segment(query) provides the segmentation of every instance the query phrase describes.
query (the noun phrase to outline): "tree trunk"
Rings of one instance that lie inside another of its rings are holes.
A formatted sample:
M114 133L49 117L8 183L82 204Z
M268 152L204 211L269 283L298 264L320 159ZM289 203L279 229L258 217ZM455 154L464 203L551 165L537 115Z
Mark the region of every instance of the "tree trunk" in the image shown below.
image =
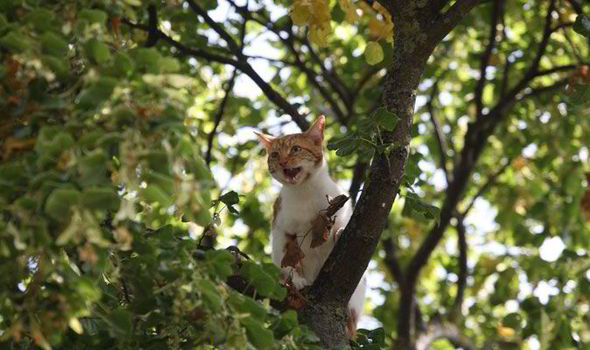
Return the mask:
M364 189L349 224L310 290L306 295L307 302L300 314L301 321L308 325L319 337L326 348L338 348L346 345L348 341L346 337L346 315L347 303L367 266L376 247L401 183L408 155L416 91L430 51L419 50L417 46L407 44L416 41L415 36L398 34L395 39L393 61L387 73L384 90L384 106L401 120L392 132L380 132L384 143L394 145L390 154L375 154Z

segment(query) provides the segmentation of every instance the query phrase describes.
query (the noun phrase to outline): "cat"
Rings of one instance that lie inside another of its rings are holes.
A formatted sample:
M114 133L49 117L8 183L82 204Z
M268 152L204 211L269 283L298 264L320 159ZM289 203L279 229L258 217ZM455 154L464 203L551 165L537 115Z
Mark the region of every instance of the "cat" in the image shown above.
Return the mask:
M295 268L288 266L282 268L283 280L291 279L292 284L299 290L312 284L336 243L337 239L349 220L352 213L352 206L349 201L335 214L335 221L328 238L324 243L314 248L310 247L312 238L305 234L310 231L312 222L319 212L328 206L328 198L333 198L344 193L330 177L323 149L325 118L322 114L306 132L276 137L256 132L261 143L266 149L268 156L268 166L271 176L282 184L282 189L273 206L273 214L271 234L272 262L280 267L288 245L296 240L304 256L300 264ZM350 338L354 336L358 319L362 313L366 287L366 279L363 275L350 300L348 306L347 332Z

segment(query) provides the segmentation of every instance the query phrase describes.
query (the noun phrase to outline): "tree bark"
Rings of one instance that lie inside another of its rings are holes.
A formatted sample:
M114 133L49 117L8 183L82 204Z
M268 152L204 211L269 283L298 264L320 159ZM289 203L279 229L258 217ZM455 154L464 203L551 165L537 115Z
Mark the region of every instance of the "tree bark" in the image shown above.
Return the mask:
M307 304L300 313L300 320L307 324L319 337L326 348L338 348L347 345L346 328L346 310L348 301L366 269L376 247L401 183L408 155L416 90L431 50L429 46L409 45L416 42L417 32L406 32L396 31L393 61L387 72L385 82L383 103L387 110L395 114L400 120L392 132L380 132L383 142L392 146L392 151L388 154L384 153L376 154L370 167L367 181L350 221L314 283L306 293Z

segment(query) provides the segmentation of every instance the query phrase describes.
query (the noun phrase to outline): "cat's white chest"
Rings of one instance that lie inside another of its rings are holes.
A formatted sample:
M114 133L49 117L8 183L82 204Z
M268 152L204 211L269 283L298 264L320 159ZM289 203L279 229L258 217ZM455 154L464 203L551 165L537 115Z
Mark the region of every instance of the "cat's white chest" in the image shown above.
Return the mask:
M292 235L296 235L300 237L306 234L311 227L311 223L321 210L325 209L329 204L324 194L322 201L321 195L316 195L304 201L283 196L281 196L281 208L276 219L275 224L277 228L286 233Z

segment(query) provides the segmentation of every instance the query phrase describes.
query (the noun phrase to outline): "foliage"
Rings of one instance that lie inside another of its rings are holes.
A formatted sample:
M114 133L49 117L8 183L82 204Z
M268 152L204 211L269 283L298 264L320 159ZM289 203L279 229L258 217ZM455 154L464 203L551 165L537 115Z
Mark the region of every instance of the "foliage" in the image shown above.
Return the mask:
M269 219L274 188L266 171L263 153L249 134L253 126L275 133L296 129L284 113L289 105L302 115L328 113L327 139L333 177L362 182L368 162L376 154L394 155L399 145L383 143L381 135L398 127L399 117L381 105L385 68L391 63L394 26L390 13L377 2L330 1L153 1L63 1L9 0L0 2L0 283L0 344L17 348L174 348L315 348L319 339L298 322L295 311L279 312L270 303L284 298L286 291L279 284L279 273L268 257ZM384 241L393 243L399 262L405 266L441 217L453 214L454 221L420 275L416 296L424 322L453 313L462 268L468 269L464 296L453 322L480 347L487 343L523 348L537 341L542 349L586 347L590 342L588 323L590 204L588 142L590 138L589 4L560 0L551 23L554 28L533 78L524 81L541 41L549 1L504 1L502 21L493 37L500 38L485 56L494 14L493 1L481 4L434 50L418 90L412 146L403 181L402 196L390 214ZM390 347L397 335L400 290L385 242L375 256L374 276L384 276L383 285L375 286L366 309L383 328L361 330L352 347L368 349ZM470 127L485 116L502 120L486 141L456 206L445 212L453 168L460 160ZM217 230L219 247L235 244L252 258L237 267L235 254L225 250L206 250L198 244L201 233ZM239 275L258 291L255 299L237 292L224 283L230 275ZM466 228L469 260L462 264L456 235ZM567 248L553 259L546 258L544 245L562 241ZM501 101L509 101L501 113L489 115ZM449 343L437 342L435 349L450 349Z

